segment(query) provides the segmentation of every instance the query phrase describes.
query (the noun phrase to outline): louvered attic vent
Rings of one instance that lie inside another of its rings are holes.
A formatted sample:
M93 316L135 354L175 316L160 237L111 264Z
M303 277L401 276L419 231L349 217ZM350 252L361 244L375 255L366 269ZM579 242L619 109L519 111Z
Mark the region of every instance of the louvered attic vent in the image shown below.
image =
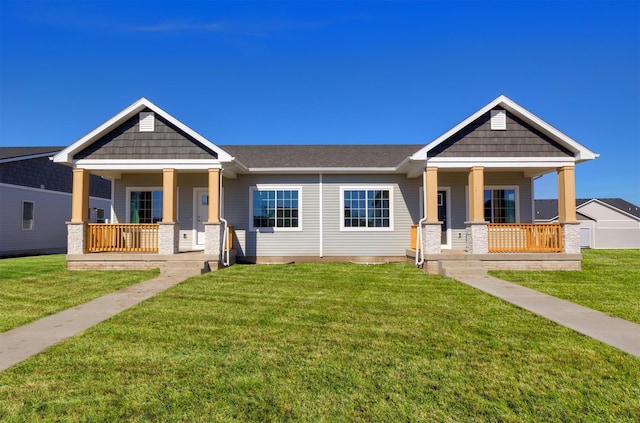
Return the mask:
M506 110L491 110L491 130L506 130Z
M139 112L139 128L140 132L154 132L155 121L154 112Z

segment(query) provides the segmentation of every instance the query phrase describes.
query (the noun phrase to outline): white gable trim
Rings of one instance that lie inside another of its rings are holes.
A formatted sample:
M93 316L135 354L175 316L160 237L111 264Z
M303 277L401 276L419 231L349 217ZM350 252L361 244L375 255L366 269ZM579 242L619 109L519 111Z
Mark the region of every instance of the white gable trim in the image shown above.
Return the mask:
M595 153L563 133L524 108L503 95L500 96L440 136L423 148L411 156L411 160L426 160L428 152L483 115L498 106L502 107L509 112L521 118L534 126L574 153L574 157L577 163L597 158L599 155Z
M141 111L148 108L168 121L192 137L205 147L217 153L218 157L217 162L231 162L235 159L226 152L212 143L202 136L154 104L150 101L143 97L138 100L102 124L54 156L53 161L59 163L66 163L71 164L73 155L82 150Z

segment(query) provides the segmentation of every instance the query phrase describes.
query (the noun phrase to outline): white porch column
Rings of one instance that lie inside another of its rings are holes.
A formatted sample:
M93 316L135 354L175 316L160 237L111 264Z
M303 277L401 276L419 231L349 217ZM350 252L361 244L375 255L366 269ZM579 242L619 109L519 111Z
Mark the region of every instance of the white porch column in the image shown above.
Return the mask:
M469 193L469 221L465 222L467 235L466 248L467 252L471 254L484 254L488 253L488 230L487 223L484 218L484 168L480 166L474 166L469 171L468 179Z
M89 218L89 201L90 179L90 172L85 169L74 168L72 172L72 208L71 221L67 223L67 229L68 233L67 242L67 254L84 254L86 251L86 223Z

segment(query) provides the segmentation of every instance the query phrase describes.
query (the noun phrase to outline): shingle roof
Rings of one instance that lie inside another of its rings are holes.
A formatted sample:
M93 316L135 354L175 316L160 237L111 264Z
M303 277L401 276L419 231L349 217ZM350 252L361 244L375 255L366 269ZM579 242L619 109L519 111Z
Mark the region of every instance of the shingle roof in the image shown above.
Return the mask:
M36 147L0 147L0 160L7 159L44 154L49 153L53 154L60 151L65 147L51 146L40 146Z
M248 168L358 168L381 167L395 167L425 145L394 144L396 145L295 145L221 146L221 148L233 156Z
M558 215L558 200L554 199L543 199L541 200L535 200L535 219L540 220L550 220L556 218ZM598 198L596 199L615 208L639 218L640 218L640 207L620 198ZM588 202L594 199L576 199L576 208L587 202Z

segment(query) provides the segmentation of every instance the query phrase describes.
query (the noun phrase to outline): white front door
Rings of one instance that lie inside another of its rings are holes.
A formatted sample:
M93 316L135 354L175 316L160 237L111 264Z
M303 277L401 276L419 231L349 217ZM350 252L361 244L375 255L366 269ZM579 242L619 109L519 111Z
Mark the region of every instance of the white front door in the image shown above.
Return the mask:
M206 222L208 218L208 189L194 189L194 197L195 225L196 235L195 244L199 247L204 247L205 239L205 235L204 222Z

